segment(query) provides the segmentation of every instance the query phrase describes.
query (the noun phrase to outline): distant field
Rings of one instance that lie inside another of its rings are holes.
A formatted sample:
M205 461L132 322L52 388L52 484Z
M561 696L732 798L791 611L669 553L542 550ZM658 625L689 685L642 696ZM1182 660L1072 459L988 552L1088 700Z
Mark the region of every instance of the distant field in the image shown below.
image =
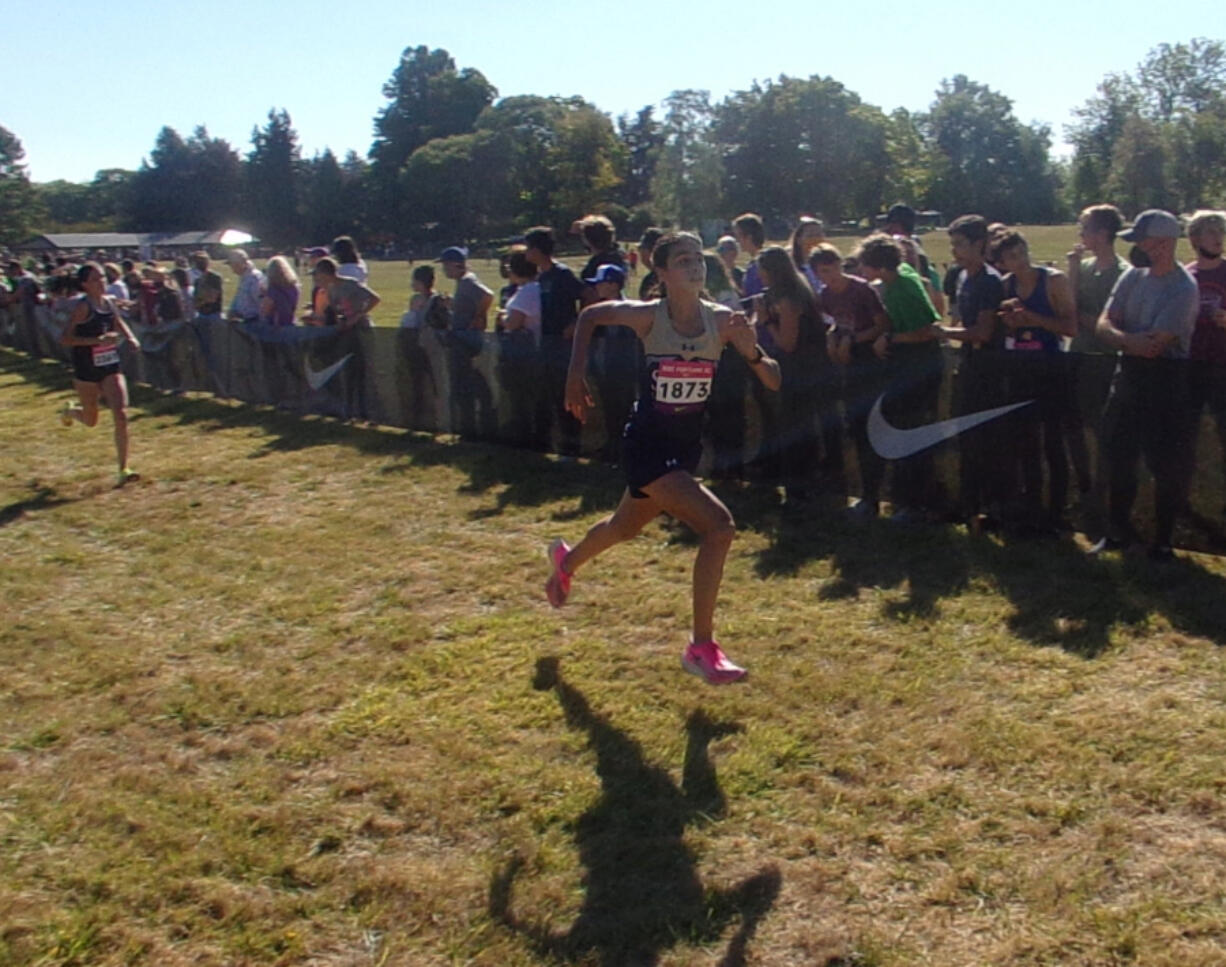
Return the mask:
M60 428L53 411L71 392L66 368L0 349L0 963L8 967L290 967L918 967L1184 967L1226 963L1226 560L1189 554L1163 568L1135 559L1089 560L1079 539L1010 544L954 526L898 530L883 522L855 527L835 503L785 518L773 490L720 485L739 523L717 618L726 648L752 670L744 686L714 690L681 673L694 542L684 528L661 521L579 574L568 607L555 612L543 601L544 546L552 536L576 537L614 505L622 483L608 467L382 428L365 428L136 386L132 427L139 483L113 490L110 426Z
M375 325L395 327L406 310L411 293L410 276L413 267L421 262L373 261L369 263L370 275L369 284L380 294L382 301L373 314ZM1052 263L1063 269L1066 254L1077 240L1076 225L1069 224L1054 226L1018 226L1029 241L1033 258L1038 262ZM480 279L496 293L506 282L499 277L498 260L472 259L470 265ZM941 267L949 262L948 236L939 230L923 236L927 253ZM854 248L859 238L839 236L830 239L845 255ZM455 285L443 277L440 264L434 263L436 270L436 290L451 292ZM580 270L586 260L586 255L570 255L561 258L575 270ZM1179 242L1179 259L1186 261L1194 257L1186 238ZM233 276L223 267L227 296L232 292ZM627 289L628 294L637 289L637 281L633 279ZM1121 243L1118 247L1121 254L1127 255L1127 246ZM787 239L772 240L772 244L787 245ZM304 286L309 285L309 278L303 278Z

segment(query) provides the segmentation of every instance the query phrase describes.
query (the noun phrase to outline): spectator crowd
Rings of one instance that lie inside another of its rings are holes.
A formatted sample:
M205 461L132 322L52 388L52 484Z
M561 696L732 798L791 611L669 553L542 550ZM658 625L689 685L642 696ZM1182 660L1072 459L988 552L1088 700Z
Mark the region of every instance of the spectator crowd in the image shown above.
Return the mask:
M783 374L780 393L765 393L735 351L725 350L709 400L711 477L762 481L782 488L787 509L802 510L823 493L854 494L850 514L863 521L888 511L893 522L914 524L953 514L973 526L1027 536L1059 533L1077 512L1100 553L1141 542L1132 520L1142 459L1154 480L1153 530L1146 538L1152 558L1169 559L1176 519L1187 507L1202 414L1207 409L1226 453L1226 265L1222 258L1226 212L1198 211L1184 221L1161 209L1142 212L1130 226L1111 204L1084 209L1075 240L1062 267L1036 261L1022 232L973 214L953 219L941 251L915 233L915 212L901 203L890 209L878 233L841 249L814 216L799 217L787 244L768 244L763 219L751 212L735 217L707 254L706 296L746 315ZM581 427L565 408L566 378L578 316L591 303L661 296L650 254L663 231L652 228L627 248L606 217L589 214L571 227L588 252L578 273L561 260L553 228L533 227L501 259L502 288L495 293L473 273L465 247L447 246L435 262L410 267L412 293L398 330L397 373L415 413L425 406L435 374L423 346L429 332L444 349L450 426L464 436L502 437L573 460L580 453ZM359 369L378 296L368 285L368 268L351 237L340 237L327 246L269 258L261 271L241 248L226 252L227 279L205 251L176 259L171 267L100 258L108 295L128 321L151 330L179 323L330 328ZM642 359L634 332L600 329L589 378L603 417L604 459L618 462L621 428L633 406ZM31 271L13 258L6 263L0 308L27 314L45 305L55 325L65 325L78 298L78 260L65 257ZM492 338L499 343L497 379L513 412L500 418L489 383L475 360ZM934 472L937 447L956 438L956 484ZM1176 260L1176 241L1186 233L1195 257L1186 266ZM939 419L945 384L952 386L947 419ZM312 282L307 292L298 278L304 261Z

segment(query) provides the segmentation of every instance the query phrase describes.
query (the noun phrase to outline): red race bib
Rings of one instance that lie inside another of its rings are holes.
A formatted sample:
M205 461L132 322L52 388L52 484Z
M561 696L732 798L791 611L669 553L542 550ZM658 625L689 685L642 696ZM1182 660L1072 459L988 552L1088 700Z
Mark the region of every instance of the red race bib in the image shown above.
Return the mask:
M663 359L658 365L655 376L655 391L654 400L656 409L668 412L678 412L703 404L709 396L716 362L708 360L690 360Z
M104 344L102 345L96 345L91 347L92 355L92 362L94 366L99 368L119 364L118 344Z

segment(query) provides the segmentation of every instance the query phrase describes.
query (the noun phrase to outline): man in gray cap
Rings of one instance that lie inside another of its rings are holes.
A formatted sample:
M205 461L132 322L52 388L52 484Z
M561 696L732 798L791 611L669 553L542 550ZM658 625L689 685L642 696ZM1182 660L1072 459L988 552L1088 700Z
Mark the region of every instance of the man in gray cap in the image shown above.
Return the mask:
M452 432L471 438L493 438L496 421L492 393L484 375L474 365L474 358L482 352L493 294L467 266L468 252L464 247L453 246L444 249L439 258L445 276L456 282L455 294L450 299L451 329L447 343L449 382L448 393Z
M454 246L444 249L438 260L442 265L445 276L456 282L456 290L451 300L452 330L486 330L488 326L488 315L493 297L492 291L482 283L467 267L468 251L462 247Z
M1186 490L1188 463L1188 401L1186 363L1199 304L1194 278L1174 259L1177 241L1183 232L1177 218L1164 210L1153 209L1140 213L1132 227L1119 233L1118 237L1137 246L1148 257L1149 266L1129 269L1120 276L1095 328L1099 340L1121 353L1103 418L1103 441L1109 474L1109 532L1091 549L1095 552L1126 546L1137 538L1129 519L1137 491L1136 463L1142 453L1155 481L1155 533L1149 556L1156 560L1170 560L1173 524Z

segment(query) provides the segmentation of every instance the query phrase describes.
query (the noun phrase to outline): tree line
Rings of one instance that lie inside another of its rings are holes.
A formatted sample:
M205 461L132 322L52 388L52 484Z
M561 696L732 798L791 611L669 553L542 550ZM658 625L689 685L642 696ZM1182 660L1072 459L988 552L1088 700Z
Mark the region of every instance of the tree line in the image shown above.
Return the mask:
M897 199L948 214L975 211L1012 224L1065 221L1086 204L1108 199L1130 213L1152 206L1184 211L1226 200L1226 45L1204 38L1154 48L1134 72L1107 75L1065 131L1075 150L1069 161L1053 160L1051 127L1018 120L1009 97L959 74L942 82L927 112L883 111L830 77L779 77L733 93L716 104L704 90L681 90L616 121L580 97L502 97L478 69L458 67L447 50L407 47L382 91L386 102L374 117L375 139L365 157L351 150L341 160L330 149L305 159L288 111L272 108L244 154L200 125L188 138L165 126L137 170L102 169L90 183L30 183L18 136L0 127L0 242L15 243L37 229L173 231L243 227L275 247L351 234L369 246L497 239L538 223L564 227L580 212L603 212L628 236L649 224L695 227L750 208L781 224L806 211L834 223L867 220Z

